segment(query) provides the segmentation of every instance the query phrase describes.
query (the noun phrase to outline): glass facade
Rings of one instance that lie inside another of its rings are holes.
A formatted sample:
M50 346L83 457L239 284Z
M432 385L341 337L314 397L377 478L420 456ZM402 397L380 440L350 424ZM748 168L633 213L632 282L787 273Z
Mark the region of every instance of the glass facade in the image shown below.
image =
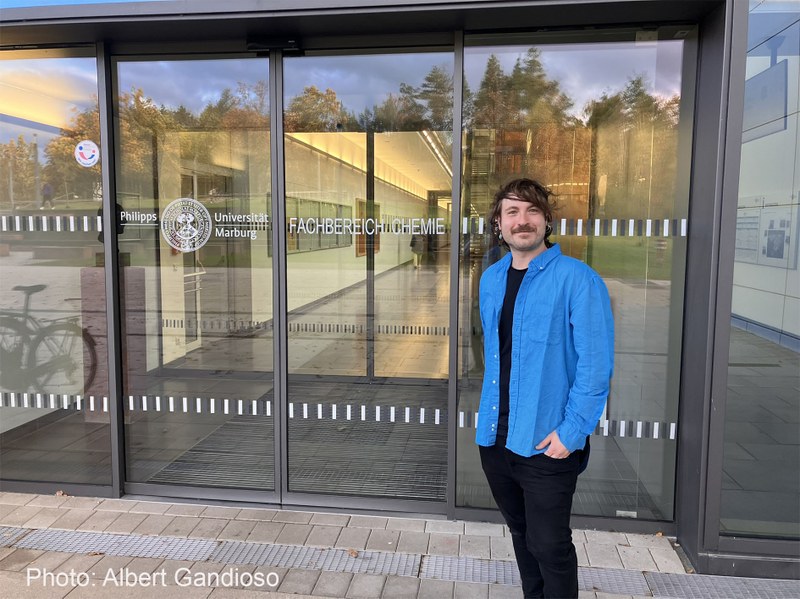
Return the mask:
M288 431L288 491L446 501L447 443L449 261L452 171L453 54L445 52L286 58L284 100L287 243Z
M557 204L552 240L560 245L563 252L592 266L605 280L611 297L616 329L615 369L608 405L592 441L592 457L587 471L579 479L573 510L578 514L663 520L673 518L681 329L686 253L688 182L680 173L681 116L684 103L681 94L683 41L675 40L551 43L531 37L505 46L473 45L468 37L465 55L465 95L463 196L460 279L463 292L460 306L459 435L457 505L487 507L494 505L483 477L473 439L483 368L478 292L481 273L503 255L485 219L495 191L503 182L517 176L535 177L555 191Z
M5 52L0 54L0 273L3 283L0 287L0 389L3 407L0 416L0 459L3 479L108 485L111 481L103 237L100 222L101 195L100 124L97 101L96 60L91 53L56 50L39 52Z
M751 2L745 92L745 106L735 250L720 516L721 535L800 539L800 357L800 276L798 272L798 223L800 219L800 136L798 129L800 86L800 7L790 2Z
M266 490L274 489L273 354L270 158L268 59L124 61L116 64L116 183L121 273L125 442L128 481Z
M220 28L209 14L166 15L159 1L139 7L176 26L168 44L119 6L73 9L93 21L75 29L65 7L38 30L48 11L18 1L0 59L0 473L4 491L77 483L117 492L446 514L454 518L491 519L493 507L473 439L484 363L477 290L482 272L501 255L486 218L493 191L512 176L536 177L555 191L558 207L552 240L602 275L610 291L616 326L616 366L607 408L591 439L592 458L575 495L574 512L596 527L602 516L613 528L697 533L697 555L772 544L776 555L800 536L800 402L800 289L797 224L800 220L800 14L794 1L751 0L736 231L718 227L717 198L723 216L736 194L728 193L729 129L743 99L736 95L738 0L706 3L674 3L675 18L651 2L640 9L657 28L642 28L626 2L609 3L620 26L583 28L601 9L564 5L563 21L577 26L546 30L554 15L534 1L480 8L495 16L475 32L453 32L447 15L478 13L446 1L430 14L429 30L408 35L414 15L392 24L395 8L369 6L323 18L302 1L295 7L307 39L243 38L255 14L233 5ZM730 343L717 343L728 327L727 307L691 303L714 293L733 262ZM79 28L90 41L112 17L130 27L120 39L69 49ZM710 474L681 454L689 447L708 452ZM116 237L119 268L111 273L104 260L109 237ZM103 208L113 205L116 231L102 231ZM364 10L377 14L375 31L363 35ZM707 513L686 515L684 500L701 502ZM714 253L735 235L735 256ZM101 132L109 131L110 155L101 157ZM520 30L520 13L544 23ZM25 41L45 33L47 50ZM121 377L109 377L108 364L120 361ZM716 84L703 71L729 72ZM728 353L727 371L710 367ZM719 157L692 148L714 148L717 133Z

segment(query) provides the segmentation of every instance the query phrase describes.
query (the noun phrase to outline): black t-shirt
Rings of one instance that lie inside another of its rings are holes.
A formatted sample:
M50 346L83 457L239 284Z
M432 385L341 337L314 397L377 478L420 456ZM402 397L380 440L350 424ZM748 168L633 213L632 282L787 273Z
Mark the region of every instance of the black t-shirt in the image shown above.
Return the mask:
M511 364L513 322L515 301L522 281L528 269L520 270L509 266L506 290L500 318L499 327L500 365L499 409L497 429L498 441L507 438L508 428L509 404L509 387Z

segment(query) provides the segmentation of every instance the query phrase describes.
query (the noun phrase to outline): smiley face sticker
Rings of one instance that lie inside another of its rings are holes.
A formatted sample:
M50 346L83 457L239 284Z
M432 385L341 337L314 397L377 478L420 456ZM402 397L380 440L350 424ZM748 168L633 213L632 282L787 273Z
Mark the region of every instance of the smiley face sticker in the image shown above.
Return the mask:
M99 160L100 155L98 146L93 142L89 140L83 140L76 145L74 152L75 159L82 167L93 167Z

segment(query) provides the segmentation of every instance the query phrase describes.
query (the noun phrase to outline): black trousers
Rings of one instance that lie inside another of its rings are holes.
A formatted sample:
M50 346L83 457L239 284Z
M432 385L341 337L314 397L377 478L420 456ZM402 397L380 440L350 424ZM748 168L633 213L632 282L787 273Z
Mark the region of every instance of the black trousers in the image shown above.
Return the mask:
M578 451L563 459L556 459L540 454L524 458L504 448L505 440L498 439L498 443L490 447L480 447L481 463L494 498L510 530L525 598L573 599L578 597L578 565L570 525L570 514L578 475L584 462L584 450Z

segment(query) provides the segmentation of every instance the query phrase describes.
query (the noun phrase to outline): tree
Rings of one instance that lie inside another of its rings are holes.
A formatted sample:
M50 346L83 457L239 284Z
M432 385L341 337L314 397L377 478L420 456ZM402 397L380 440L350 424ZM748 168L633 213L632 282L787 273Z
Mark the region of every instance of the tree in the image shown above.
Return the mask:
M322 92L315 86L307 86L301 95L295 97L290 101L284 117L284 127L287 132L331 132L354 129L358 127L355 117L346 109L344 105L337 97L335 92L329 88Z

